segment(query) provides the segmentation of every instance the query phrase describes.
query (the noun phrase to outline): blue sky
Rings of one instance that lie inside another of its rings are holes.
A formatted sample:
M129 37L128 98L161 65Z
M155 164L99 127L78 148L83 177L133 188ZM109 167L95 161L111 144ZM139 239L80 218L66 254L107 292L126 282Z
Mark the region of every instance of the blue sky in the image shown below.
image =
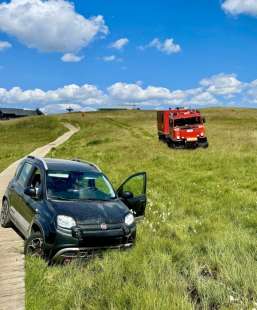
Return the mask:
M142 107L155 109L175 105L206 106L234 105L257 107L257 73L256 69L257 41L257 0L240 1L236 0L215 0L125 1L109 0L79 1L51 0L47 1L35 0L13 0L0 2L0 106L39 107L48 112L62 111L68 104L79 110L95 109L104 106L137 105Z

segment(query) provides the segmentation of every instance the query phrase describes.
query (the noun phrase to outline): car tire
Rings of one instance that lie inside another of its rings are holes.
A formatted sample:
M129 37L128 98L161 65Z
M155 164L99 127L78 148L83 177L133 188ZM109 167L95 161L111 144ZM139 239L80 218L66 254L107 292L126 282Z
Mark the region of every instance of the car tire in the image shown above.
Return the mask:
M10 214L9 209L9 204L7 199L4 199L2 205L0 219L0 223L2 227L7 228L11 226Z
M24 249L24 254L28 256L36 257L45 258L45 244L43 236L41 232L32 232L31 234L25 242Z

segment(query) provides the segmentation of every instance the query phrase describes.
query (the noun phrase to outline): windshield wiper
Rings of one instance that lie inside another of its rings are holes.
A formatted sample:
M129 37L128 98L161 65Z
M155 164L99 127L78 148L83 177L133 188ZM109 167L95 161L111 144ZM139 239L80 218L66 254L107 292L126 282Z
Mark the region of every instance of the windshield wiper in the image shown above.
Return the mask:
M72 199L61 197L52 196L48 198L55 200L69 201L73 200L73 201L76 199Z
M114 198L103 199L99 198L84 198L86 199L81 199L79 200L88 201L108 201Z
M113 200L117 197L111 197L107 199L95 198L86 198L82 199L80 198L76 199L61 197L54 196L50 196L49 199L57 200L66 201L106 201Z

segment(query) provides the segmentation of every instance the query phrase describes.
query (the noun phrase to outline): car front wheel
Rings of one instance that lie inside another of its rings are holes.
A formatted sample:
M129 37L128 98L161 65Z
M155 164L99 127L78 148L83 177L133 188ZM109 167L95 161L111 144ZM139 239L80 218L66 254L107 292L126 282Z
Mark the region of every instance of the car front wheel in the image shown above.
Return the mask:
M25 242L25 246L24 251L25 255L44 258L45 256L45 252L44 239L41 233L42 232L33 232Z
M0 219L0 223L2 227L6 228L11 226L11 223L9 209L9 204L7 200L8 199L4 199L2 205Z

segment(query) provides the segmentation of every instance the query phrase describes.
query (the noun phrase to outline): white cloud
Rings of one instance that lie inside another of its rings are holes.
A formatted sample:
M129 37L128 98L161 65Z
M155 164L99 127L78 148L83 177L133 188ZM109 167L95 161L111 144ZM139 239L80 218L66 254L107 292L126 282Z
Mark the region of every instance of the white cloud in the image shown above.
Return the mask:
M46 114L63 113L67 112L67 108L72 108L74 112L75 111L97 111L93 108L89 107L84 107L78 104L50 104L48 105L47 105L42 108L41 109L42 112Z
M67 53L63 55L61 59L64 62L79 62L84 58L83 56L79 56L72 53Z
M12 47L11 43L10 43L6 41L0 41L0 51L3 51L4 50Z
M35 48L41 51L48 52L60 52L67 53L77 51L86 46L99 34L104 35L108 34L108 29L102 16L101 15L89 18L88 19L76 12L73 4L64 0L12 0L8 3L4 2L0 5L0 31L14 36L21 42L30 48Z
M116 62L114 61L118 62L122 62L123 60L122 58L118 58L118 57L114 55L109 55L111 56L105 56L101 58L104 62Z
M236 75L234 74L225 74L221 74L215 75L209 78L206 78L200 81L200 85L206 88L208 92L217 95L232 96L236 94L241 92L243 87L244 87L244 84L238 80Z
M257 16L257 0L226 0L222 3L222 7L224 11L233 15L245 14L255 16Z
M27 90L23 90L19 87L15 87L9 90L0 87L0 104L34 104L36 103L42 106L50 104L61 104L69 102L71 104L88 105L92 105L92 106L104 103L106 98L102 91L95 86L86 84L82 86L79 86L75 84L71 84L55 90L44 91L40 89Z
M81 111L82 109L82 107L80 105L76 104L49 104L51 105L47 105L42 108L41 111L46 114L59 113L63 113L67 112L67 108L72 108L74 112L75 111Z
M150 108L176 106L193 106L191 107L214 105L236 105L256 107L257 101L257 79L249 83L244 83L238 80L235 74L218 74L200 81L199 87L182 90L172 90L168 88L156 86L144 86L142 81L131 83L118 82L111 85L106 89L100 89L93 85L86 84L81 86L75 84L67 85L57 89L45 91L38 89L23 90L19 87L14 87L8 90L4 88L0 88L0 106L7 106L40 107L45 111L50 113L59 111L64 112L68 105L72 107L76 110L82 110L89 109L93 110L103 106L111 107L111 106L134 105ZM233 100L230 100L231 96L233 96Z
M190 98L190 102L189 103L196 105L215 105L219 103L217 99L211 94L208 92L206 91Z
M174 96L170 90L166 88L161 87L149 86L146 88L142 88L140 85L136 84L130 84L119 82L114 84L108 88L108 92L111 97L115 99L127 101L138 101L136 102L143 101L157 99L170 99L174 98Z
M145 106L155 106L166 105L173 106L193 104L196 105L204 105L217 104L218 102L214 96L206 91L202 88L191 89L185 90L175 90L173 91L167 88L152 86L150 86L143 88L141 83L130 84L118 82L112 85L107 89L108 93L108 98L110 102L114 103L135 104Z
M129 42L130 41L126 38L122 38L112 43L110 46L112 48L119 50L123 49L123 47L125 47Z
M247 85L247 88L245 101L246 101L257 104L257 80L255 80L253 81Z
M114 55L110 55L112 56L104 56L103 59L102 57L103 61L107 62L111 62L116 60L116 56Z
M143 50L147 48L155 48L165 54L170 55L172 54L181 52L181 48L179 44L175 44L174 41L174 39L170 38L165 39L162 43L160 40L161 39L155 38L150 43L145 46L141 46L140 49Z

